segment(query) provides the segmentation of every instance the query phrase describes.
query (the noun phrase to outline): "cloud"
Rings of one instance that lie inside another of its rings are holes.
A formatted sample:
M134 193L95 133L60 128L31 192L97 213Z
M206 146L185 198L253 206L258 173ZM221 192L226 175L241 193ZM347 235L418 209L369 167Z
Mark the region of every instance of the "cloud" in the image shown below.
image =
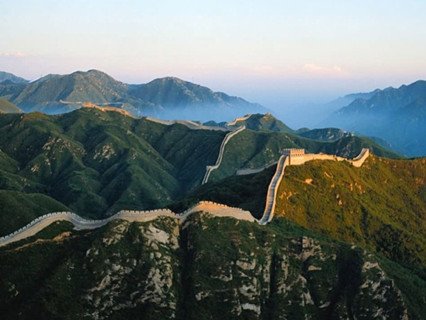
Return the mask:
M22 58L27 56L28 55L24 53L19 51L15 51L17 52L0 52L0 57L5 57L18 58Z
M303 66L303 71L312 74L320 75L325 76L333 76L344 75L348 73L341 67L336 65L332 66L323 66L311 63L308 63Z

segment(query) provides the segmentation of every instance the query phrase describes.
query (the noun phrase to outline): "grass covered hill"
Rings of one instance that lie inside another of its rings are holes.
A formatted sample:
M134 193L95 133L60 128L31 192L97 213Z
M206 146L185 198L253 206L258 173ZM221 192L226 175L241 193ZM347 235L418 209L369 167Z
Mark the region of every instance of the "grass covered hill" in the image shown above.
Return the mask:
M290 220L299 225L347 243L354 243L370 250L376 251L400 263L426 267L426 159L394 160L373 156L369 157L361 168L356 168L345 162L325 161L312 161L300 166L288 166L279 188L275 216ZM258 218L263 214L267 188L277 166L272 166L259 173L242 176L233 176L201 186L171 208L178 208L186 207L203 199L219 202L249 210Z
M373 248L393 259L401 262L426 266L426 159L402 160L394 160L370 156L361 168L355 168L344 162L318 161L309 162L302 166L292 166L288 167L278 192L276 214L307 228L321 232L343 241L362 245L367 248Z
M204 214L194 215L182 226L174 219L166 217L143 223L130 223L126 221L115 221L100 229L82 232L74 231L68 223L53 224L34 237L0 249L0 312L3 319L33 319L35 314L44 319L74 319L79 318L102 319L233 319L322 319L361 318L408 319L421 320L425 312L426 281L403 267L356 247L330 240L279 218L267 227L230 218L217 218Z
M248 130L244 130L232 138L226 146L221 166L210 175L209 181L218 181L222 179L236 174L239 169L255 169L270 165L277 161L285 148L302 148L311 153L321 153L334 154L348 158L352 158L358 155L362 148L368 147L377 155L388 157L398 157L397 154L384 148L369 138L347 135L331 142L309 139L295 134L284 132L269 132Z
M342 138L346 136L350 136L352 134L350 133L345 131L337 128L322 128L320 129L304 130L299 133L299 135L303 136L303 137L315 140L326 141L335 141Z
M182 198L201 184L207 166L215 163L226 132L213 130L193 130L182 124L166 125L143 118L137 119L113 111L105 112L95 108L83 108L67 114L52 116L38 113L0 115L0 189L10 200L2 211L0 228L2 232L11 231L29 222L30 218L47 212L53 208L67 208L84 216L99 217L124 209L150 209L162 207ZM279 158L282 149L295 146L330 153L356 155L363 146L372 146L378 152L390 154L364 139L350 137L330 143L317 141L286 133L245 130L233 138L226 147L223 163L212 175L213 181L234 175L236 171L247 166L264 166ZM42 197L39 206L34 206L32 201L16 201L28 195ZM9 219L15 213L16 219Z
M2 233L9 232L22 225L21 217L29 218L28 213L34 217L54 208L67 208L84 216L100 217L108 213L114 213L121 209L148 209L162 207L200 184L207 165L215 162L220 145L226 132L209 130L191 130L186 126L178 124L168 126L143 119L136 119L113 112L104 112L94 109L81 109L74 112L58 116L49 116L38 113L0 116L0 189L4 197L9 198L8 202L0 202L3 207L0 217ZM30 198L37 196L42 198L35 210ZM29 201L17 201L28 196Z
M17 106L5 99L0 98L0 113L20 113L22 112Z
M233 127L237 127L244 126L248 129L255 131L259 131L286 132L290 133L295 132L282 122L269 113L263 114L255 114L247 115L241 118L237 118L235 121L227 123L228 126Z

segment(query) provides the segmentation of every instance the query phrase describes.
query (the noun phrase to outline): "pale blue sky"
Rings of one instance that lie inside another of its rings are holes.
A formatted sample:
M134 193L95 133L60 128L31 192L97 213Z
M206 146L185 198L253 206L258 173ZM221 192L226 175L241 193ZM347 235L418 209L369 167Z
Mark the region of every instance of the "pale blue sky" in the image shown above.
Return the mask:
M344 93L402 84L426 77L426 0L368 0L313 0L309 1L259 0L251 1L149 0L0 0L1 21L0 69L31 79L50 73L67 73L77 70L100 69L123 81L137 83L145 82L157 77L173 75L269 105L278 106L299 99L308 101L327 99Z

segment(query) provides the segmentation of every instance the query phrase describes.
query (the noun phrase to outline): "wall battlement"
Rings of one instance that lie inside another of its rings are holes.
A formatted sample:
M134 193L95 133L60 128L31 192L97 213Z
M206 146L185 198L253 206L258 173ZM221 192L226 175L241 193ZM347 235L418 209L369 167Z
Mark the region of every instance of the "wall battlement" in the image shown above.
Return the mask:
M35 219L25 226L6 236L0 237L0 247L33 236L51 224L58 221L67 221L73 224L75 230L90 230L102 227L112 221L117 220L125 220L131 222L146 222L151 221L160 217L167 217L177 219L182 223L191 215L200 212L204 212L211 215L221 217L227 217L254 222L258 221L249 212L239 208L230 207L223 204L216 203L209 201L201 201L181 214L177 214L168 209L160 209L143 211L127 210L123 210L105 219L96 220L86 219L72 212L55 212L46 214Z
M276 201L276 197L280 183L284 175L285 167L291 165L301 165L309 161L316 160L346 161L350 163L355 167L361 167L370 154L369 148L363 148L358 156L353 159L348 159L334 155L322 154L305 154L305 149L285 149L282 155L278 161L276 171L269 184L267 194L263 216L259 221L260 224L265 224L271 221L274 215Z
M296 156L304 156L305 154L305 149L299 149L291 148L287 148L282 151L282 155L291 156L289 157Z
M274 213L278 188L283 177L286 166L291 165L300 165L308 161L315 160L323 160L348 161L355 167L360 167L368 157L370 153L368 149L364 148L356 158L350 160L332 155L320 154L305 154L303 149L295 149L294 154L291 150L289 154L283 154L278 161L276 171L269 184L267 194L264 212L262 218L258 220L253 217L251 213L240 208L230 207L223 204L207 201L201 201L181 214L177 214L168 209L162 209L142 211L128 210L123 210L105 219L99 220L92 220L83 218L72 212L55 212L46 214L35 219L25 226L6 236L0 237L0 247L32 236L39 232L51 224L57 221L66 221L71 222L76 230L89 230L101 227L114 220L122 219L131 222L145 222L153 220L160 217L170 217L175 219L179 219L182 223L191 215L198 212L205 212L214 216L223 217L228 217L262 224L266 224L272 220ZM239 133L234 131L234 134Z
M218 169L222 161L225 148L226 144L230 141L231 138L246 129L246 128L247 127L244 126L240 127L234 131L229 132L225 137L221 144L217 160L216 161L215 165L210 165L206 167L206 170L205 175L202 181L202 185L203 184L207 183L210 175L212 171Z

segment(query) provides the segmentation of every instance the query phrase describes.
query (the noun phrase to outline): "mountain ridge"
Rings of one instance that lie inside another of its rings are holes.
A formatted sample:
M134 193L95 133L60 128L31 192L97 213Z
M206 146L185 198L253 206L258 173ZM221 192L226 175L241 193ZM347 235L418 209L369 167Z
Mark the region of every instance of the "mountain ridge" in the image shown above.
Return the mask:
M29 81L23 78L17 76L11 73L0 71L0 83L4 82L5 81L10 81L17 84L22 83L28 83Z
M383 139L392 146L392 148L404 154L411 156L419 156L426 155L426 146L423 141L422 137L426 136L426 81L419 80L408 85L402 85L397 88L390 87L382 90L376 90L372 96L367 98L359 98L334 113L325 121L321 124L329 126L336 126L351 131L370 136L374 136Z
M212 130L208 127L196 126L191 127L179 122L165 123L153 121L148 118L134 118L118 113L95 108L82 108L66 114L50 116L41 113L9 114L0 115L0 188L4 201L9 204L1 215L0 232L13 229L14 224L23 225L36 216L52 211L62 211L63 207L88 217L99 218L122 209L153 209L165 206L183 196L200 185L205 175L207 166L213 165L217 160L220 148L228 130ZM316 141L285 132L254 131L247 128L231 139L224 149L222 162L218 169L213 171L209 181L216 181L235 174L240 169L264 167L277 161L283 149L291 147L305 148L310 152L336 153L345 157L355 157L363 147L370 147L379 154L395 155L364 138L348 137L332 142ZM16 217L13 222L8 217L12 214ZM21 200L27 196L28 201Z
M153 116L169 120L180 119L209 120L228 119L239 115L243 113L265 111L266 109L259 104L251 103L241 98L228 95L222 92L215 92L206 87L174 77L158 78L144 84L129 84L118 81L102 71L92 69L87 71L78 71L64 75L50 74L30 83L6 83L0 84L0 97L5 97L26 112L33 111L40 111L51 114L68 112L79 108L82 103L91 103L100 105L107 105L123 109L137 116Z

